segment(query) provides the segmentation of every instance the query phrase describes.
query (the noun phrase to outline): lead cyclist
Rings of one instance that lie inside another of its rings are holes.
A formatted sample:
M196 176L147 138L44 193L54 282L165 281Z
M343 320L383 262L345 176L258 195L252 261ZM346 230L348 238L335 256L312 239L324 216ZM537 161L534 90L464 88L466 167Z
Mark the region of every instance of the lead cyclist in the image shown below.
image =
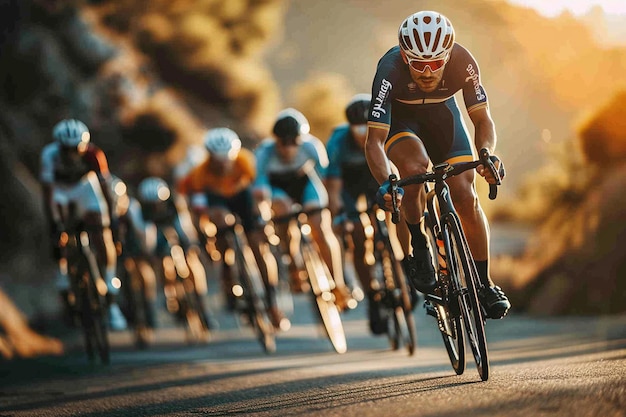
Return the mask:
M124 330L127 326L126 320L115 299L120 289L121 282L116 276L116 250L111 231L111 184L112 179L104 152L90 141L90 131L84 123L75 119L65 119L55 125L52 132L54 141L43 148L41 155L40 181L42 185L46 214L49 222L54 255L58 263L56 285L61 294L65 308L70 309L68 294L70 290L67 261L63 253L62 234L67 231L62 211L74 206L74 213L83 224L88 233L91 248L95 254L100 274L107 284L108 319L111 330Z
M409 16L400 24L398 36L399 45L394 46L379 60L372 88L372 102L369 111L367 136L365 150L370 170L381 186L376 195L378 203L389 211L392 206L389 191L390 160L398 168L401 178L426 172L430 162L434 164L445 162L451 163L474 160L474 150L485 148L494 156L496 144L496 130L489 111L487 95L481 83L478 63L467 49L455 41L455 31L450 21L442 14L432 11L420 11ZM489 274L489 228L475 189L475 172L472 170L448 180L453 200L467 237L483 288L479 293L479 298L488 318L499 319L505 316L511 305L501 288L495 285ZM417 290L427 293L433 290L436 284L434 268L424 229L424 186L412 185L400 190L398 201L411 234L412 255L406 257L403 262L410 279ZM454 96L457 91L462 91L467 112L475 128L473 146ZM475 171L491 184L497 181L485 167L479 166ZM504 168L499 158L493 156L495 166L504 177ZM404 249L408 253L407 241Z

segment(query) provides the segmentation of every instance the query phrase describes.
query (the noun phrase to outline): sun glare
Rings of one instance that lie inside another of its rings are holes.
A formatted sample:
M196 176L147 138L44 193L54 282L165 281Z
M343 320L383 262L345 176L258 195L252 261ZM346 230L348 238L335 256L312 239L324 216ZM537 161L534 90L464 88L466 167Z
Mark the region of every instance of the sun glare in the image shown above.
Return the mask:
M605 13L615 15L626 15L626 0L537 0L506 0L510 3L535 9L540 13L546 16L553 17L558 15L564 11L568 10L575 15L581 15L586 13L593 7L597 5L601 6Z

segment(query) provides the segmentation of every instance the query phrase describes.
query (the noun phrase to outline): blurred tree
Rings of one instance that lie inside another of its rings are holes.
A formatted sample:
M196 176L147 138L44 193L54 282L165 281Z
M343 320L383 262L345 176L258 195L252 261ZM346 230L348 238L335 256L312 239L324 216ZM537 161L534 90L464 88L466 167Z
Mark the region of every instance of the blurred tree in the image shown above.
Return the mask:
M342 74L323 73L321 74L314 74L302 82L295 85L292 92L293 97L294 107L301 111L308 119L311 126L311 133L326 142L335 127L342 123L346 123L345 112L345 107L349 100L354 94L353 89L350 87L349 82Z
M626 161L626 89L618 92L603 105L582 122L578 128L579 134L579 142L584 156L587 161L599 167L605 164Z
M285 8L285 0L174 0L153 0L148 5L131 0L100 0L94 9L107 27L121 34L127 35L153 62L156 70L162 79L195 100L207 102L222 109L225 117L237 120L243 125L239 130L255 129L258 135L265 134L269 129L272 117L278 109L280 96L272 76L262 62L262 53L268 42L280 30ZM206 124L212 124L216 120L204 120Z

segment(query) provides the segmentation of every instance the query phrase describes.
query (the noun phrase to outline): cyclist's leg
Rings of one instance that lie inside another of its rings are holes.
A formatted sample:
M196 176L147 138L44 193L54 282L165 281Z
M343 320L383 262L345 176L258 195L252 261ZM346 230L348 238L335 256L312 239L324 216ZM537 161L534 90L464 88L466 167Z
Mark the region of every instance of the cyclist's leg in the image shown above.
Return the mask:
M313 181L309 178L302 192L302 206L305 211L310 210L323 209L308 215L308 221L312 230L312 235L320 251L323 258L327 265L338 286L345 286L345 282L343 276L343 265L341 257L341 248L338 240L332 229L332 218L329 210L324 208L328 206L328 195L326 190L321 181Z
M233 312L236 308L236 298L232 291L233 281L232 275L233 271L232 264L233 259L228 259L224 256L229 248L229 244L224 233L220 232L227 228L226 219L231 212L222 205L214 204L206 209L207 216L215 225L217 229L217 234L215 244L222 260L221 265L220 278L222 290L224 297L226 309Z
M460 219L473 257L477 268L480 280L485 287L480 293L481 302L485 308L489 317L494 318L502 318L511 306L506 296L499 287L495 286L490 277L488 265L490 233L487 219L481 207L475 187L475 171L471 170L447 180L455 207ZM457 108L450 108L454 125L454 136L449 149L442 159L451 163L474 160L469 136Z
M95 255L101 277L105 280L107 287L107 299L109 306L109 324L112 330L124 330L127 326L126 320L117 303L116 298L121 286L120 280L116 277L117 253L110 226L111 222L106 201L95 172L90 172L82 183L76 190L74 197L77 207L77 213L83 221L89 235L90 245Z
M408 276L416 289L422 292L430 292L436 283L433 264L424 227L424 212L425 194L423 185L412 185L404 188L405 192L402 205L402 214L405 219L411 238L412 255L406 256L403 263ZM425 146L413 131L403 127L402 129L392 129L385 145L385 149L389 157L398 170L401 178L426 172L429 164L429 158Z

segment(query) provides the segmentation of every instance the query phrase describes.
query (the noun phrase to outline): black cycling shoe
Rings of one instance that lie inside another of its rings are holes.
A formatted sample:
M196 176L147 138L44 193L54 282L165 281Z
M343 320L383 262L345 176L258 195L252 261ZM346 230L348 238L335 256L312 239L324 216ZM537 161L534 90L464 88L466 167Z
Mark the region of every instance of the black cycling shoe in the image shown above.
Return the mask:
M505 294L499 286L492 287L485 287L479 291L478 296L480 302L485 312L485 317L492 319L501 319L506 315L511 306L509 301Z
M409 255L402 260L402 264L406 274L415 289L423 293L430 293L436 286L436 282L435 273L429 249L422 250L414 251L415 256Z

